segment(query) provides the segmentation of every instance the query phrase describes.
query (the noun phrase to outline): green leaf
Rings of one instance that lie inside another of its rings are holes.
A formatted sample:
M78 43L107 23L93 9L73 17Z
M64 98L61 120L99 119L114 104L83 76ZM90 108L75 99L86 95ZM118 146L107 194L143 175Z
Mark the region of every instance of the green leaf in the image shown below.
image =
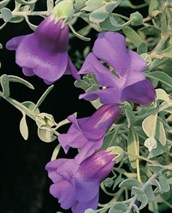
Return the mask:
M11 20L12 16L11 10L7 8L2 8L0 11L2 17L5 23L6 21L6 23L9 22Z
M161 30L160 29L154 26L151 25L149 26L144 27L138 30L142 32L146 35L147 35L156 36L154 35L159 36L161 32Z
M26 120L26 115L24 112L22 118L20 121L20 125L19 126L20 132L22 136L24 139L25 140L29 139L28 138L29 132L28 133L28 128Z
M10 83L11 82L20 83L31 89L34 89L34 86L29 82L17 76L12 75L8 75Z
M10 95L9 80L8 75L4 74L0 77L0 82L3 90L3 94L6 98L10 96Z
M99 24L100 27L104 30L113 31L117 31L121 29L122 27L122 26L118 21L116 17L110 14L104 21Z
M165 57L172 58L172 46L171 46L166 49L162 51L161 51L157 53Z
M172 83L172 78L167 74L163 72L159 71L153 71L155 72L145 73L145 74L148 78L152 79L156 79L157 80L163 84L170 88L172 88L172 84L171 81Z
M18 23L24 20L24 17L22 16L15 16L11 18L10 23Z
M107 133L105 136L102 147L100 148L104 150L111 146L114 146L115 144L115 139L117 135L117 130L115 130L117 129L113 130Z
M85 7L81 10L89 11L90 12L95 10L99 8L103 5L104 1L105 0L93 0L95 1L91 0L88 0L86 3L86 7Z
M166 151L168 150L168 146L167 145L163 146L158 142L157 144L157 148L153 149L150 153L148 157L150 158L158 156L162 154Z
M34 103L30 101L29 101L22 102L23 105L32 111L33 111L33 110L35 107L35 103ZM39 111L40 112L38 108L33 112L37 115L38 113L39 115Z
M133 111L127 109L126 108L125 113L127 120L128 124L128 128L130 128L134 123L137 119L137 118L134 113Z
M113 212L118 213L122 213L127 210L127 208L126 204L125 204L121 202L116 202L113 207L110 208L108 212L109 213L115 213Z
M14 0L17 2L21 4L26 5L34 4L39 0L32 0L28 1L22 0Z
M147 197L149 202L154 201L155 197L152 187L149 183L145 188L144 190L144 194L145 193Z
M53 89L54 85L50 85L52 86L49 86L39 99L37 102L34 110L36 110L36 108L40 108L39 107L43 102L48 95L51 91Z
M130 153L138 156L139 154L139 140L138 136L135 131L131 128L129 132L128 139L127 149L129 161L130 161L131 167L135 169L137 166L137 162L136 164L137 158L138 157L131 155L130 154Z
M158 0L151 0L149 4L149 15L150 15L153 13L151 12L158 9Z
M136 31L131 28L132 27L127 26L122 29L127 38L129 39L131 43L133 43L135 47L137 47L141 45L144 41L143 40L136 32Z
M140 187L143 185L135 179L126 179L122 181L119 185L120 188L132 188L134 186Z
M153 138L155 137L157 122L157 114L153 114L155 115L151 115L147 117L143 120L142 125L143 130L145 133L149 138Z
M164 193L169 191L170 190L170 186L167 179L162 175L160 176L159 177L159 183L161 187L161 192Z
M163 123L160 121L158 121L157 126L157 131L156 136L160 142L162 146L165 146L167 141L166 135Z
M170 101L169 95L166 93L166 91L160 88L159 88L155 90L156 92L156 97L157 99L167 101L167 102Z
M144 146L148 148L148 149L150 153L153 149L157 148L157 142L154 137L149 137L151 138L147 138L144 143Z
M59 145L61 144L58 144L53 151L51 158L51 161L56 159L60 151L61 146Z
M49 143L55 141L53 140L57 139L57 136L54 135L52 130L49 128L45 126L41 126L43 127L38 128L38 135L40 139L44 142L45 142Z
M100 10L101 8L97 10L92 12L89 17L90 21L95 23L98 24L101 22L102 22L107 18L108 14L106 11L102 11Z
M4 0L0 1L0 9L4 8L10 1L11 0Z
M24 17L29 27L30 27L34 32L37 27L36 25L32 24L29 20L28 16L26 16Z

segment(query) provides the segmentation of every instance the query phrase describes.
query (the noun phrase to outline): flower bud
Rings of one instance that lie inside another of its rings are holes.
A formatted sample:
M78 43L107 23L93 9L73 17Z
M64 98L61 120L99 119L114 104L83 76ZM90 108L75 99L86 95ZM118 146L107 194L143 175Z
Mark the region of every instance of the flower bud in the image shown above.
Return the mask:
M58 19L69 19L73 16L74 12L73 4L73 0L64 0L60 2L54 7L53 12L52 12L54 16Z
M143 20L143 16L138 12L133 12L135 13L130 14L131 25L137 26L142 24Z

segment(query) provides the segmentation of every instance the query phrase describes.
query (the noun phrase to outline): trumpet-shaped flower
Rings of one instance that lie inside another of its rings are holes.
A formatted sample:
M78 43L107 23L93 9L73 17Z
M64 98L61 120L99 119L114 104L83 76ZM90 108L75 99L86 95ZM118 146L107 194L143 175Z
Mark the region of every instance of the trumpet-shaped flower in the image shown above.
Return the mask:
M84 74L91 73L95 74L97 81L103 88L95 91L93 91L80 95L80 98L83 98L89 101L94 100L100 98L101 103L106 104L110 104L117 103L125 101L129 101L144 105L149 104L155 99L155 91L150 81L146 79L143 72L146 67L146 63L137 53L126 48L125 39L121 34L113 32L104 32L100 33L97 39L94 44L93 52L88 55L80 71L79 70L79 74ZM107 65L113 70L111 72L107 67ZM99 60L99 59L107 64L104 65Z
M68 26L64 24L62 19L57 19L55 16L51 15L43 20L32 34L21 36L15 37L8 41L6 45L7 49L16 51L16 62L22 69L24 75L29 76L36 75L44 80L45 83L49 84L59 79L62 75L67 74L72 74L75 79L80 79L76 69L72 63L68 55L67 50L68 43L69 37L69 31Z
M119 105L115 104L113 105L104 105L99 108L92 116L78 119L73 115L70 115L68 118L72 123L67 133L58 135L58 139L63 148L66 153L70 147L74 148L78 148L81 150L80 151L76 158L80 162L92 154L101 147L103 142L104 136L106 132L115 121L117 119L121 112Z
M96 209L97 208L99 193L99 187L100 183L111 171L114 165L114 159L116 155L104 150L102 150L96 153L95 153L80 163L78 163L77 159L58 159L50 162L46 165L46 169L48 172L49 178L54 182L50 187L50 193L56 198L57 198L60 204L63 209L67 209L71 208L73 213L82 213L88 208Z

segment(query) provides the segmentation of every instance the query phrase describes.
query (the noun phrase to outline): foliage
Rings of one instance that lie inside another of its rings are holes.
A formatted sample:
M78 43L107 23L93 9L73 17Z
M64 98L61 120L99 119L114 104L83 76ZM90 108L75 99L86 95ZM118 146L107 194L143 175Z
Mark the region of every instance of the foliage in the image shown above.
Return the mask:
M34 9L39 0L17 0L13 1L15 7L11 9L10 0L2 0L0 3L0 18L2 21L1 29L9 23L15 24L25 20L29 27L34 31L37 26L30 22L30 17L40 16L44 18L51 14L55 4L68 1L73 4L73 9L66 21L71 29L71 40L76 37L85 41L90 41L93 33L105 31L117 31L126 36L128 48L136 51L144 58L147 63L147 68L145 72L146 77L151 80L156 90L156 100L150 105L144 106L126 102L121 103L122 114L117 123L113 124L105 136L103 145L100 149L107 149L112 146L118 147L120 159L113 169L112 174L103 181L101 185L102 190L110 197L108 203L104 204L100 204L97 210L88 209L84 212L90 213L97 212L121 213L140 212L143 208L148 208L150 212L162 212L166 209L172 209L171 201L172 186L172 134L171 124L172 122L172 100L171 96L172 88L172 27L171 23L172 17L172 1L168 0L145 0L142 4L135 5L129 0L59 0L55 2L52 0L47 0L45 11L38 11ZM29 101L19 102L11 97L11 84L17 83L22 84L30 89L34 89L34 86L24 79L13 75L4 74L0 76L0 83L1 87L0 96L16 108L22 113L22 117L19 123L19 129L24 140L29 139L29 129L27 125L27 116L36 122L38 130L37 132L40 139L44 142L53 142L60 133L59 128L70 122L66 119L57 123L52 115L48 113L39 111L41 104L45 101L47 96L53 88L53 85L48 87L44 93L36 103ZM75 81L75 86L86 92L97 90L99 87L94 75L88 74L83 77L81 81ZM80 68L92 45L92 39L90 43L85 43L84 51L78 49L73 53L73 58L77 67ZM129 17L125 16L125 12L116 14L116 10L124 11L130 8L134 11ZM85 26L77 31L76 31L78 19L83 19ZM55 149L52 155L52 159L56 159L60 149L59 144ZM101 105L99 100L91 101L96 110ZM147 18L142 12L143 7L147 12Z

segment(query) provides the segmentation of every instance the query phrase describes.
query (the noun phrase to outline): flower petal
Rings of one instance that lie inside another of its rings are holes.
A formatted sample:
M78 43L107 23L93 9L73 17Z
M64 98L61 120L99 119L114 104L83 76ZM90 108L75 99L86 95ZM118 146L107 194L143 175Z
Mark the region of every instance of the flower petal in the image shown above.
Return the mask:
M131 101L136 103L145 105L149 104L153 102L155 98L155 91L152 85L149 80L145 79L145 80L140 81L136 83L126 87L122 90L121 100L124 101Z
M114 87L118 85L118 79L116 79L114 75L103 65L100 62L95 56L93 53L90 53L87 57L85 61L84 62L83 67L82 65L80 72L79 70L79 74L85 74L90 73L95 74L97 80L100 85L105 86Z
M79 213L83 212L87 209L90 208L94 210L98 209L97 208L99 196L98 193L95 197L87 202L78 202L75 204L74 205L72 208L72 212L75 213Z
M120 76L124 76L126 73L129 62L128 52L126 48L125 39L125 37L118 33L112 32L102 32L104 33L100 33L94 44L93 51L94 54L100 59L104 61L113 67L116 73Z
M113 88L108 88L100 90L98 90L90 92L83 94L82 93L79 97L79 99L84 99L88 101L90 101L94 100L98 98L100 98L100 102L104 104L113 104L121 102L121 88L115 88L111 87Z
M60 203L62 208L64 209L68 209L72 207L76 201L76 191L70 182L63 180L58 183L52 184L50 187L50 193L56 198L58 198L59 202Z
M25 36L26 35L22 36L18 36L13 38L6 43L6 48L9 50L16 50L18 46Z

